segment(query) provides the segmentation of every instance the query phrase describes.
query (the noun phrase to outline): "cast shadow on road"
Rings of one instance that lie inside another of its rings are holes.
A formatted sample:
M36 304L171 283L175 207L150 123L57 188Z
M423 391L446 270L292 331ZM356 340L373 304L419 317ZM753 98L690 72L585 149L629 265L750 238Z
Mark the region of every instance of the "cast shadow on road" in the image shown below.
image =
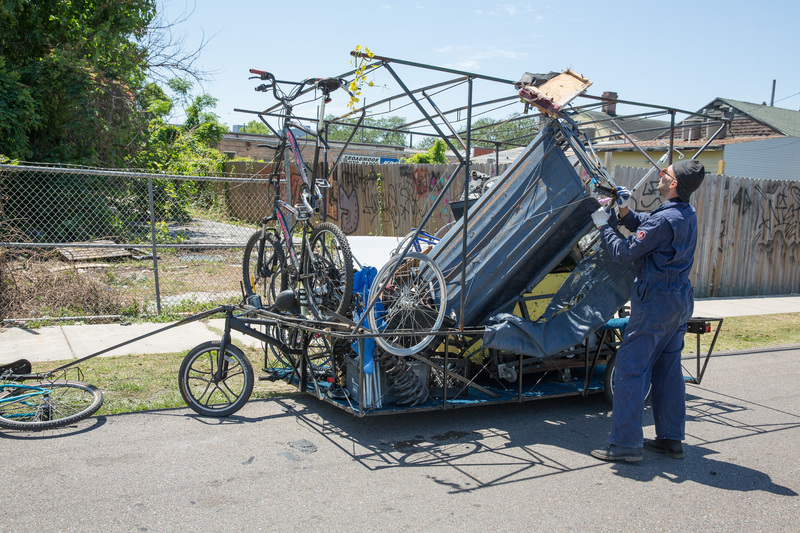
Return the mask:
M105 416L94 417L63 427L52 429L31 431L25 430L11 430L0 427L0 439L25 440L44 440L70 437L96 430L106 424L107 420Z
M497 405L447 411L412 413L359 419L310 397L296 397L288 403L296 405L288 414L369 470L425 467L427 477L433 482L447 487L451 493L472 491L596 468L614 468L617 475L637 481L650 481L657 478L669 479L675 482L692 481L725 490L746 491L764 491L785 496L798 496L794 490L773 483L769 475L754 469L707 457L718 452L707 447L727 441L767 433L800 428L800 417L787 412L786 423L776 423L770 407L723 395L720 399L704 392L704 397L690 395L687 399L687 416L689 421L724 425L726 438L687 446L687 459L677 461L647 451L642 464L610 465L588 456L590 451L605 444L609 427L609 406L602 397L549 399L519 404ZM760 424L746 423L736 415L747 412L751 419L754 411L770 415L756 417L767 422ZM645 414L645 426L653 425L649 408ZM651 436L652 426L644 433Z
M244 415L240 412L224 417L208 417L200 415L190 411L185 407L154 410L147 411L149 415L186 418L207 426L238 425L255 423L289 417L296 417L300 411L305 411L305 408L301 409L292 399L293 395L289 395L267 399L249 400L250 404L262 402L268 402L276 404L280 409L280 413L275 413L259 416L250 416ZM140 414L140 413L133 412L119 414L113 416L122 416Z
M719 452L700 446L688 446L685 460L677 460L650 453L645 457L646 461L639 465L617 464L611 465L617 475L637 481L646 482L658 478L665 479L677 484L689 481L719 489L744 492L755 491L762 491L782 496L798 496L798 493L791 489L774 483L766 473L747 467L728 462L713 459L709 457Z

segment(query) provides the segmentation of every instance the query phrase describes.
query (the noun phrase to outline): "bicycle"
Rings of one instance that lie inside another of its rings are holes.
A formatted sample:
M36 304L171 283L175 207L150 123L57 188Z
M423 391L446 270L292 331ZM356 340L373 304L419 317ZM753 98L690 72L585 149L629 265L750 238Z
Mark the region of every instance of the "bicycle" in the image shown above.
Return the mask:
M102 392L92 385L78 381L62 379L51 379L51 373L31 373L31 365L29 361L22 359L12 363L0 366L0 427L19 430L39 430L59 428L85 419L94 414L102 406L103 400ZM34 383L25 384L26 380Z
M345 315L350 307L353 279L353 259L346 236L334 223L322 222L315 227L311 223L311 216L318 213L322 198L321 189L331 187L328 178L318 178L317 173L320 152L323 147L328 148L322 136L325 104L331 101L330 94L344 84L343 80L332 78L313 78L298 82L277 81L271 73L250 68L253 77L270 82L259 86L255 90L265 92L271 89L276 99L282 103L284 123L279 133L260 116L263 122L280 138L277 146L263 145L276 150L269 180L275 191L271 213L262 219L260 228L249 239L245 247L243 262L243 276L245 295L248 300L255 294L267 301L258 304L272 304L279 292L291 288L297 295L301 306L307 308L316 319L324 319L327 311ZM317 131L315 132L292 120L292 103L308 85L323 92ZM300 203L293 206L281 199L280 190L282 168L287 149L291 151L302 180L299 195ZM293 128L316 138L313 166L309 167L304 161ZM296 86L286 94L280 87L287 84ZM293 237L300 225L301 239L298 244Z

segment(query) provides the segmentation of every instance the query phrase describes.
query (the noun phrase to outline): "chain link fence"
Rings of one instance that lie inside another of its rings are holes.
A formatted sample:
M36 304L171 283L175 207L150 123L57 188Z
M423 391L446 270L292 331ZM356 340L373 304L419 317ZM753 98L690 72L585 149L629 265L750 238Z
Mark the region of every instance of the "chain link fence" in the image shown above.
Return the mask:
M274 191L268 181L269 165L238 161L229 174L218 176L188 176L43 165L0 165L0 317L8 322L42 319L114 318L198 312L221 304L241 301L242 259L245 243L271 208ZM456 166L443 165L342 165L336 172L321 207L321 216L340 226L347 235L405 235L423 218ZM432 233L454 218L449 204L462 193L463 169L425 229ZM292 166L280 195L292 204L297 202L302 179ZM475 170L489 172L488 165L474 165Z
M231 190L254 180L248 177L212 177L182 176L57 167L0 165L0 244L2 255L2 283L0 287L0 312L5 320L53 318L104 317L190 312L241 299L241 263L243 246L256 227L255 220L236 219L232 212L265 213L270 199L267 194L248 197L233 195L248 206L231 205Z

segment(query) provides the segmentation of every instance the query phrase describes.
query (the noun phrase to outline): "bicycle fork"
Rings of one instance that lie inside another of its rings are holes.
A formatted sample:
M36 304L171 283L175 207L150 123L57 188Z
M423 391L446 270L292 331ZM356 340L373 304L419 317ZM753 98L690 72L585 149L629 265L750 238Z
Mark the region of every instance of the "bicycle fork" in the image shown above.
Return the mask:
M219 351L217 357L217 363L213 378L215 385L226 379L229 366L228 358L226 355L227 346L231 341L230 330L231 332L231 321L233 317L233 310L229 308L226 310L224 332L220 344Z

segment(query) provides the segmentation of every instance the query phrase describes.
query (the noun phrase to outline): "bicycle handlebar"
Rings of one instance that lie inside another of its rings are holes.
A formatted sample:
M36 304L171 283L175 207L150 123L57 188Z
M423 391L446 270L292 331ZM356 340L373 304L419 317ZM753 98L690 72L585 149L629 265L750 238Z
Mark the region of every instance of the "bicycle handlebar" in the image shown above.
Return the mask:
M262 84L254 89L258 92L266 92L271 88L275 98L285 104L297 98L303 92L303 88L308 85L312 85L321 90L326 97L332 92L341 87L347 90L344 79L338 78L309 78L300 82L277 80L273 74L267 71L250 68L249 72L256 75L249 79L258 79L268 81L270 83ZM297 86L288 94L278 94L279 84L288 84Z

